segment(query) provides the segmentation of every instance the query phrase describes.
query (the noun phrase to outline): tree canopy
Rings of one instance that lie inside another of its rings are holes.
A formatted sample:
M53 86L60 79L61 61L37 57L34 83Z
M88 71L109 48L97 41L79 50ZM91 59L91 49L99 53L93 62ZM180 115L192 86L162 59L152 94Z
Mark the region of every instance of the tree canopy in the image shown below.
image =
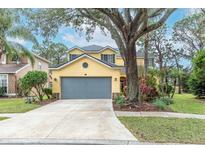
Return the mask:
M21 44L17 42L13 41L10 41L9 37L10 38L22 39L25 40L30 41L34 43L37 43L37 41L35 37L28 28L24 27L21 23L20 25L20 18L17 13L16 10L10 9L0 9L0 58L2 54L5 53L11 56L15 56L19 57L23 55L28 56L31 61L32 65L34 63L34 59L28 49Z
M94 9L40 9L30 12L27 14L30 20L30 25L32 25L33 29L41 33L44 37L55 36L61 26L71 26L78 30L85 30L88 39L90 39L96 27L100 27L104 33L106 29L111 35L112 39L114 39L120 51L122 57L125 63L127 80L127 95L130 102L136 102L138 98L139 89L138 76L138 70L136 62L136 57L137 57L135 44L138 39L147 33L152 31L162 26L169 16L173 13L175 9L154 9L138 8L134 9L124 8L120 9L114 8L98 8ZM154 22L148 22L153 19L155 19Z

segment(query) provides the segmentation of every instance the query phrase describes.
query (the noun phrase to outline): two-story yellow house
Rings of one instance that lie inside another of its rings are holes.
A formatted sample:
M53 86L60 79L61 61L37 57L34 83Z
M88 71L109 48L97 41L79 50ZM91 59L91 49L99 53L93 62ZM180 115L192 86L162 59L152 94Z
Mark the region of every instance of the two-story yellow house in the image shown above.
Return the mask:
M68 56L68 60L66 63L50 68L52 75L52 83L53 93L57 94L62 99L111 99L115 94L119 94L122 91L123 87L126 83L126 79L124 63L122 58L120 55L118 50L113 48L109 46L104 47L95 45L80 47L74 47L67 51ZM138 53L137 63L141 69L144 67L144 62L143 53ZM150 58L150 64L153 65L153 58Z

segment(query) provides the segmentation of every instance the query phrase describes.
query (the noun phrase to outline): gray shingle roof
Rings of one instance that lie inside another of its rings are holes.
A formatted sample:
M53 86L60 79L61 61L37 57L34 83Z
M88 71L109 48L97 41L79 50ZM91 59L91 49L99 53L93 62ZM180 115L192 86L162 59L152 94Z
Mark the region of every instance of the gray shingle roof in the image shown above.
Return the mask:
M105 46L105 47L97 45L88 45L90 46L85 46L80 48L83 49L85 51L87 52L85 53L94 53L99 51L105 48L107 47ZM118 57L122 57L121 56L119 52L118 48L113 48L109 46L106 46L109 47L117 51L117 52L116 56ZM137 51L137 56L140 57L144 57L144 53L139 51L138 53ZM153 58L153 55L151 54L147 55L150 57L148 58Z
M0 73L16 73L16 71L17 71L27 65L28 64L0 64Z
M87 46L81 47L83 50L88 51L99 51L103 49L104 47L97 45L91 45Z

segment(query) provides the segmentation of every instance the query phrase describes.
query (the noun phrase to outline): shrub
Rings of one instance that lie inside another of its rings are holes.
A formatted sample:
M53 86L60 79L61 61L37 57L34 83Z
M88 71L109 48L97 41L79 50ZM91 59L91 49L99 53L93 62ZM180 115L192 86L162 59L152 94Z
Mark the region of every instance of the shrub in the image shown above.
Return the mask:
M47 82L47 73L42 71L30 71L20 80L20 84L21 88L24 92L23 92L25 96L34 95L38 98L39 101L42 101L43 100L44 92L43 90Z
M200 97L205 96L205 68L204 70L205 66L205 50L201 50L203 51L199 51L196 56L193 60L192 63L193 61L193 70L191 74L188 82L191 92L195 95L200 98Z
M165 94L170 97L174 90L174 87L172 85L168 84L160 84L159 86L158 84L159 92L163 95Z
M156 99L156 101L155 99L153 103L158 109L162 110L166 109L167 105L164 101L160 99Z
M50 88L44 88L44 90L43 90L48 99L50 99L52 96L52 89Z
M140 83L139 87L140 91L140 97L144 100L149 101L155 99L158 95L158 93L156 87L156 79L152 76L147 75L149 76L145 77L141 77L140 79Z
M159 99L162 101L167 105L173 104L174 102L172 101L174 100L168 97L164 97L163 99L163 97Z
M121 107L124 105L125 105L126 101L125 102L125 97L122 95L118 96L115 98L115 103Z

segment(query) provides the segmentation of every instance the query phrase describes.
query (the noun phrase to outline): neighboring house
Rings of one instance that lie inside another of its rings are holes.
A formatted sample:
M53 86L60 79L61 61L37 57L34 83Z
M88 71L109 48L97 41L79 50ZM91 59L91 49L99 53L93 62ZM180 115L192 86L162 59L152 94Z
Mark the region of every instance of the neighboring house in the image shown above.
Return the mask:
M33 53L33 56L35 60L34 66L32 68L32 65L30 61L27 57L21 57L17 60L16 58L7 57L4 53L2 56L0 60L0 87L2 88L6 95L11 96L13 96L17 94L17 81L25 75L28 71L35 70L45 71L45 72L49 73L48 67L50 62L47 60Z
M62 99L109 99L116 94L120 94L121 93L126 80L125 69L123 60L119 53L119 51L109 46L103 47L95 45L83 47L74 47L68 50L68 62L54 67L50 68L52 75L52 81L53 93L57 94ZM144 62L143 53L137 53L138 57L137 62L143 72ZM154 59L150 56L149 61L150 66L154 66Z

